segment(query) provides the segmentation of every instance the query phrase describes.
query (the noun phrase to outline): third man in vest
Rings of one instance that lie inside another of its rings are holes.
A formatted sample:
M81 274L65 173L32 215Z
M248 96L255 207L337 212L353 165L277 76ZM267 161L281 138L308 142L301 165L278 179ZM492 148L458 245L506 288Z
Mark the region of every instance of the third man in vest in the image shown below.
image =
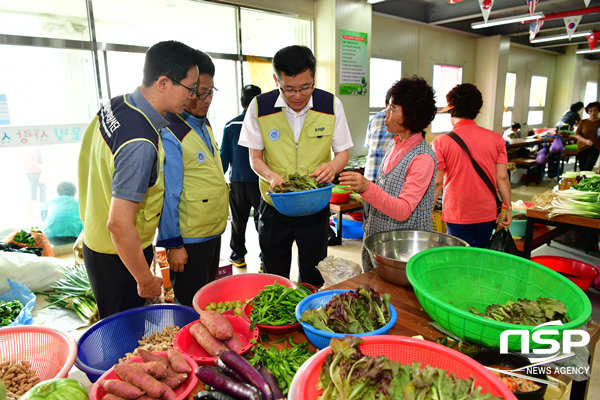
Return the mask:
M265 272L289 277L292 254L292 245L295 239L298 249L299 281L320 285L324 281L315 266L327 256L327 244L330 214L328 206L316 214L300 217L290 217L277 212L265 192L287 179L288 175L296 172L314 177L319 183L332 182L335 177L348 163L348 150L353 144L341 101L332 94L315 88L316 60L311 50L303 46L289 46L278 51L273 58L274 79L278 88L255 98L249 106L242 128L239 144L249 148L251 165L260 178L261 202L260 206L259 237ZM331 154L333 148L333 160Z

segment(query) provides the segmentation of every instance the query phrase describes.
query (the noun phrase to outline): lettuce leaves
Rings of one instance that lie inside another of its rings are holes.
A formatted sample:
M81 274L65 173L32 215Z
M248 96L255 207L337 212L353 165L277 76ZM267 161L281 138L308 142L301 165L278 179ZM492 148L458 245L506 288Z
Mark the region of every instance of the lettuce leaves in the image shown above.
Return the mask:
M459 379L453 374L448 375L444 370L428 366L421 368L421 363L413 362L411 366L389 360L386 356L371 357L363 354L358 346L364 342L361 338L348 335L343 339L334 337L331 341L332 352L326 356L316 388L324 391L317 400L332 400L336 399L345 400L385 400L389 399L420 400L487 400L496 399L490 393L482 394L481 387L474 388L474 379Z
M518 299L516 302L512 301L508 301L503 305L490 305L486 308L485 312L481 313L474 307L470 308L470 312L479 316L497 321L515 324L531 326L536 326L551 321L558 320L566 324L571 321L567 315L567 311L566 307L562 301L549 297L545 298L539 297L534 301L526 299Z
M357 334L375 331L386 325L390 320L390 314L389 307L391 298L391 294L384 294L382 299L381 295L370 287L367 283L363 283L355 290L334 295L324 308L306 310L302 313L300 321L308 323L318 329L330 332L349 334Z

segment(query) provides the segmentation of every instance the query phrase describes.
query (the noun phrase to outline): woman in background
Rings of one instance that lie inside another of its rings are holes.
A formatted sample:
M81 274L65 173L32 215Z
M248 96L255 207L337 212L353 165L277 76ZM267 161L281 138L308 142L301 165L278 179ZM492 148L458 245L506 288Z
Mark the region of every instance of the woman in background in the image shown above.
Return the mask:
M581 121L578 125L575 137L577 140L578 157L580 162L580 171L592 171L600 153L600 140L598 137L598 131L600 128L600 119L598 116L600 108L600 102L592 102L587 105L585 109L590 117Z
M423 78L415 76L411 78L404 78L392 86L390 101L386 112L385 125L388 132L395 135L389 145L374 182L355 172L341 172L339 181L345 188L359 192L365 200L365 212L366 220L363 226L365 236L389 230L416 230L433 231L433 221L432 212L434 203L436 159L431 147L424 139L425 134L424 130L435 117L436 111L434 91ZM373 268L368 252L363 246L362 253L363 270L367 271Z
M60 182L57 187L57 193L59 197L41 205L42 215L42 221L41 229L51 241L54 237L66 243L75 241L83 229L83 226L79 214L79 209L78 202L74 197L76 193L76 186L70 182Z

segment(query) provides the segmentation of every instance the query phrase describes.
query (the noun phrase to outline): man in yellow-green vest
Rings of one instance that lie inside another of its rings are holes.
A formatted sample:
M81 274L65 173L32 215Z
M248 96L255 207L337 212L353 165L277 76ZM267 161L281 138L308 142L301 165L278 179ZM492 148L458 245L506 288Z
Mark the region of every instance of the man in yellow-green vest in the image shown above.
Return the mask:
M239 145L249 148L252 169L260 176L260 187L262 196L259 213L259 239L265 272L289 277L292 257L292 245L295 240L298 248L299 281L317 285L323 284L323 280L316 266L327 254L327 247L330 215L328 207L312 215L300 217L290 217L277 212L265 192L288 179L288 175L296 172L314 177L319 183L332 182L337 174L346 166L349 158L348 150L353 144L341 101L332 94L315 88L316 60L311 50L303 46L289 46L278 51L273 58L274 79L278 89L258 96L250 104L244 120Z
M79 202L80 216L84 226L83 258L101 318L135 307L143 306L146 298L153 298L161 294L162 278L153 275L149 267L153 257L152 245L161 214L164 191L164 154L160 131L169 124L163 116L168 112L181 113L195 96L199 71L195 63L197 51L180 42L167 41L154 44L146 53L142 85L130 94L115 97L102 107L88 127L83 137L78 168L80 197Z
M218 270L221 240L221 236L226 226L229 209L229 189L225 180L218 147L207 117L212 100L217 90L214 86L215 67L209 56L199 51L196 63L199 69L198 88L195 98L181 114L168 113L165 117L170 123L163 136L166 159L165 168L165 197L159 231L157 245L167 248L167 255L170 267L170 277L174 290L175 300L182 305L192 306L193 296L201 287L215 279Z

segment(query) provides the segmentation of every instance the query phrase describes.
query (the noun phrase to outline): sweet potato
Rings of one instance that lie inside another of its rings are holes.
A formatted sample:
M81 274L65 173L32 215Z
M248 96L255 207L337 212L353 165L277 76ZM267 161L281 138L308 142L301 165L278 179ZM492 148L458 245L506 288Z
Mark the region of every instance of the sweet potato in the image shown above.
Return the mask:
M120 396L111 393L107 393L103 398L102 396L102 400L128 400L128 398L124 398Z
M235 333L234 333L232 337L224 342L224 343L228 348L237 352L242 350L244 348L243 347L239 339Z
M191 373L192 369L186 360L179 352L172 348L168 350L168 358L170 362L172 367L176 372L185 373Z
M165 378L160 380L160 382L164 383L165 385L174 390L175 389L180 386L183 382L178 379L171 377L167 377Z
M159 379L164 379L167 375L167 369L161 362L155 361L151 361L143 363L135 363L136 366L149 375L153 377L158 380Z
M158 400L158 399L151 397L147 395L144 395L142 396L135 400Z
M176 400L177 398L177 396L174 391L170 387L163 383L161 384L165 387L165 391L161 399L166 400Z
M170 366L169 360L165 357L157 354L152 353L146 350L139 348L137 353L141 356L142 360L146 363L151 361L155 361L159 362L165 366L165 368L169 368Z
M115 379L111 379L109 380L102 380L100 383L107 393L113 394L126 399L135 399L145 394L142 390L128 382Z
M204 350L208 352L210 356L216 357L219 351L228 349L225 345L211 334L207 328L201 323L198 323L191 326L189 331L191 336L198 342ZM203 314L207 312L204 310Z
M206 311L206 310L201 313L200 318L201 322L207 328L211 335L220 340L226 340L231 338L234 333L233 328L231 324L227 319L217 312L212 310Z
M116 365L114 368L117 375L123 380L130 383L145 392L152 397L158 398L162 397L166 389L166 386L159 382L151 376L145 373L135 365L122 363Z

